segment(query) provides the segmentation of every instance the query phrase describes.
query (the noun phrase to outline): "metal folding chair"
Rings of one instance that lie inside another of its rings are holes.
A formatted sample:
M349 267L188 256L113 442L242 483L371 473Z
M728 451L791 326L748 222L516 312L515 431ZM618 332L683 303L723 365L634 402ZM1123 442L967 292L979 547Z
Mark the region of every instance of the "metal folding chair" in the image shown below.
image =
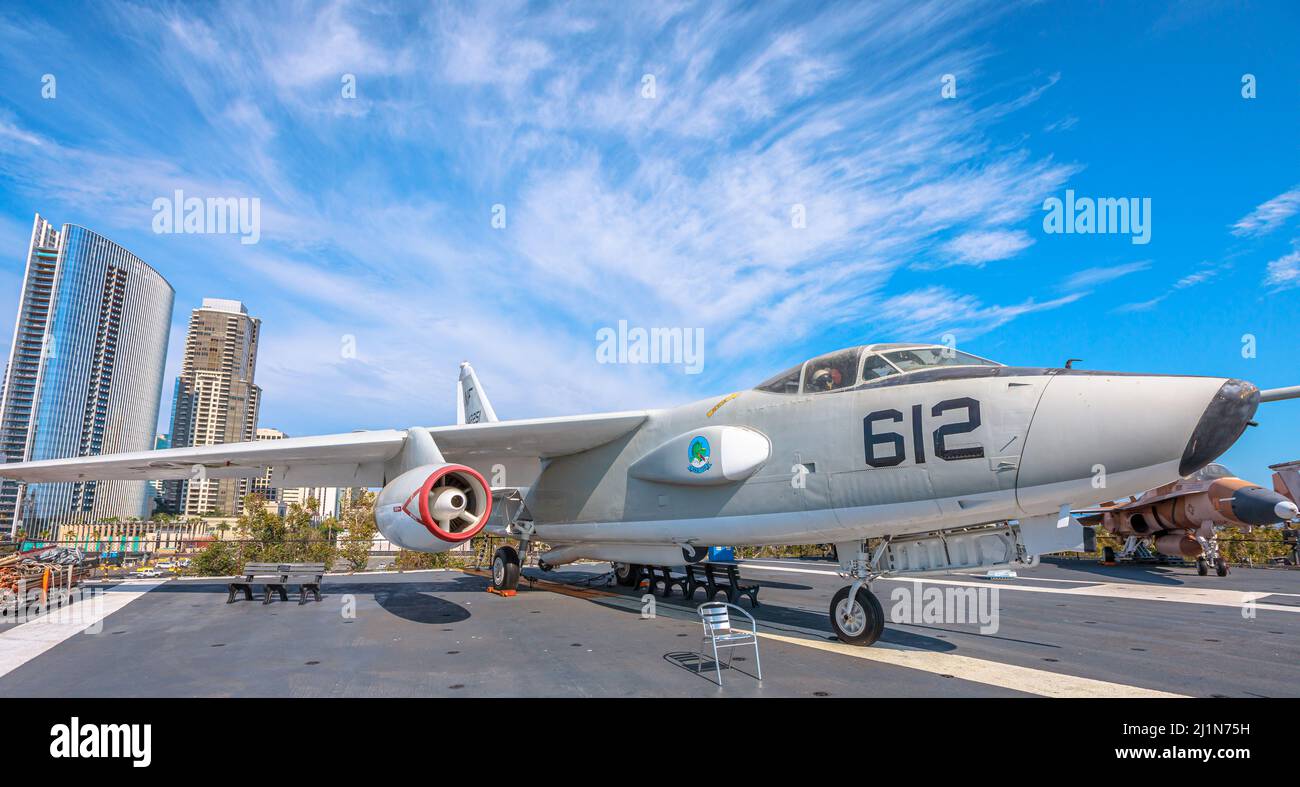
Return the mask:
M752 644L754 648L758 681L762 679L756 632L756 622L750 613L735 604L720 602L708 602L697 607L705 630L700 645L697 673L701 672L704 661L704 648L707 641L712 647L713 657L719 685L722 686L721 667L719 656L719 648L733 648ZM729 609L734 609L749 620L752 629L748 632L733 628L731 623ZM730 668L734 651L729 655L728 666Z

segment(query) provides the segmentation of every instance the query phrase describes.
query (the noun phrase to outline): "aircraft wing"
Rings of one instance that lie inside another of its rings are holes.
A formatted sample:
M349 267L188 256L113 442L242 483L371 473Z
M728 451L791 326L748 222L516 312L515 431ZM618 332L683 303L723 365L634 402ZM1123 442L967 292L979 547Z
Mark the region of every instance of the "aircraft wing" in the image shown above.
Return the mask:
M379 430L330 435L269 440L26 462L0 464L0 477L35 483L93 480L166 480L199 477L195 465L202 466L202 478L257 478L270 467L274 486L379 486L385 482L384 464L399 455L406 441L406 430ZM480 462L503 458L550 458L589 450L633 431L649 415L644 411L440 426L428 429L448 462Z
M1102 514L1106 512L1121 511L1135 507L1136 500L1130 499L1122 502L1114 502L1094 507L1072 509L1072 513L1081 515Z

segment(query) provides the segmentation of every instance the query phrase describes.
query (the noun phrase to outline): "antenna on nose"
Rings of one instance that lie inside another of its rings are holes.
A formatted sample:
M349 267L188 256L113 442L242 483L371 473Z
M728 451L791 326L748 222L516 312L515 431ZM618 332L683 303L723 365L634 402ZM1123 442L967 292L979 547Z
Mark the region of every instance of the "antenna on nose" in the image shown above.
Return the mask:
M1073 363L1078 362L1082 362L1083 359L1071 358L1066 361L1064 368L1067 369L1073 369Z

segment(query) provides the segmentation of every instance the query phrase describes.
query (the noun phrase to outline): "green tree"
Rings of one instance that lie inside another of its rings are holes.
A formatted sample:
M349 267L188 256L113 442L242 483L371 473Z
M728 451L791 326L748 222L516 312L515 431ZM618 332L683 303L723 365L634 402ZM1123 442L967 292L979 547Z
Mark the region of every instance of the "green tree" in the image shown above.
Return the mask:
M186 574L197 576L228 576L236 574L242 566L238 550L227 542L218 541L211 544L192 558L189 568L185 570Z
M241 539L240 558L241 562L288 562L285 546L287 531L285 519L277 514L268 510L257 502L261 499L251 495L245 501L244 510L235 525L236 532Z
M354 572L366 569L374 537L377 532L373 508L374 494L366 491L354 498L347 509L342 512L340 524L346 532L342 539L340 554Z
M450 567L459 563L446 552L434 553L421 552L403 549L398 552L394 562L395 567L399 570L417 570Z
M317 508L315 500L309 500L306 505L291 505L284 517L286 536L286 559L292 562L302 562L323 563L328 567L332 566L337 557L337 548L330 538L332 519L327 519L318 524L313 522L313 510Z

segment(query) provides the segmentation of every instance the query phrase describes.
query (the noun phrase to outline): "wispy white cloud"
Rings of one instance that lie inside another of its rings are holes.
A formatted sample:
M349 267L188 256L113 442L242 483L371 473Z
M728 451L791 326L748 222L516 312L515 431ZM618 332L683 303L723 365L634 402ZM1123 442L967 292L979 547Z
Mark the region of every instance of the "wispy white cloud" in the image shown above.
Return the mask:
M1060 308L1083 297L1083 293L1072 293L1049 301L1037 302L1032 299L1013 305L986 305L974 296L956 293L942 287L928 287L885 299L880 305L881 317L895 326L895 335L933 337L946 333L952 333L961 337L964 342L997 328L1022 315Z
M1112 281L1146 269L1150 267L1150 260L1115 265L1092 267L1078 271L1067 278L1062 285L1063 290L1082 290Z
M1274 292L1300 287L1300 249L1268 262L1265 284L1272 288Z
M1300 211L1300 186L1297 186L1259 205L1250 213L1235 223L1232 228L1232 234L1239 236L1258 236L1267 234L1282 226L1289 218Z
M1116 307L1115 311L1120 313L1149 311L1177 292L1196 286L1219 276L1231 267L1231 263L1221 262L1204 262L1199 269L1178 279L1162 293L1154 297L1141 301L1129 303Z
M987 262L1011 258L1034 242L1024 231L1019 230L1009 231L1000 231L976 231L965 233L944 245L943 250L946 254L951 255L953 264L964 264L981 265Z

